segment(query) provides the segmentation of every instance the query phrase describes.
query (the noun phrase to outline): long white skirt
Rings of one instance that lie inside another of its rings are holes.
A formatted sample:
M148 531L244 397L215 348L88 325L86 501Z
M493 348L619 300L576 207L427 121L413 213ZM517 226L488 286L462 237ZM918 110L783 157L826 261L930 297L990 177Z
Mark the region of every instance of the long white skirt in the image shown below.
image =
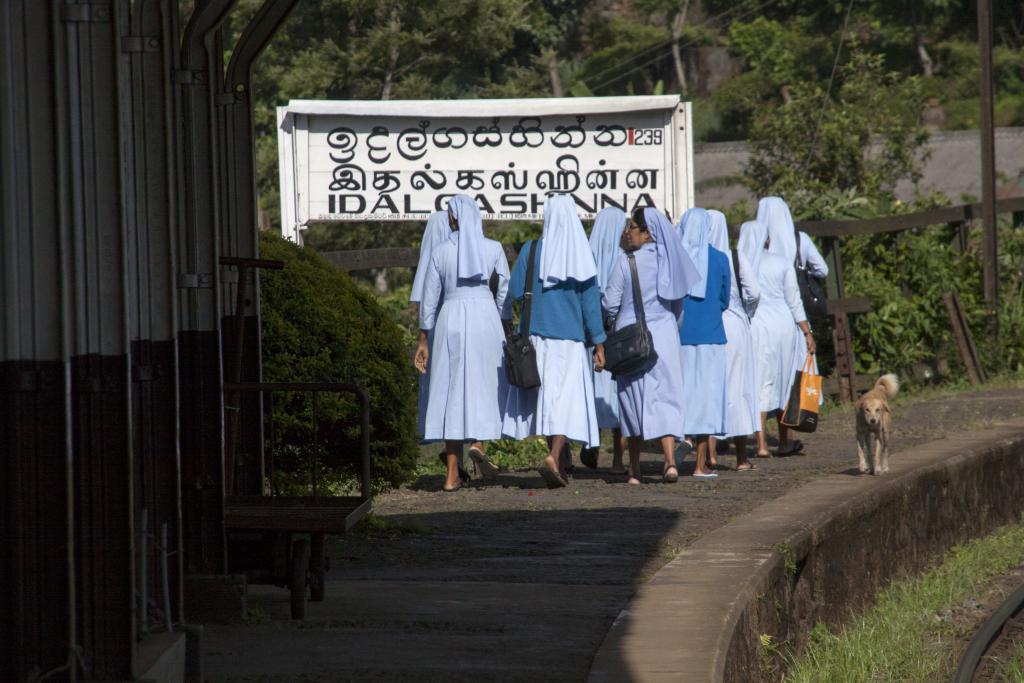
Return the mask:
M528 390L509 385L502 433L505 437L519 439L537 435L542 436L564 435L570 439L594 447L600 446L600 439L596 411L591 357L589 351L582 342L529 335L535 349L541 381L541 387Z
M758 363L757 370L759 389L759 408L761 412L769 412L782 409L786 405L796 369L802 365L806 357L806 346L789 310L783 306L768 308L763 298L751 323L751 331Z
M656 364L645 374L618 377L618 394L623 436L641 436L645 441L671 435L681 438L683 434L685 391L683 377L683 358L675 319L670 317L647 320L658 357Z
M686 435L707 435L720 436L725 433L726 415L726 345L722 344L682 345L683 367L683 397L684 401L683 430Z
M504 367L504 332L490 291L482 288L484 295L446 296L436 321L432 346L424 435L426 441L453 440L458 441L500 439L502 423L502 410L508 391Z
M742 436L752 434L760 430L758 386L757 381L757 361L751 336L750 325L745 316L730 309L723 314L723 323L727 339L726 350L726 412L725 433L727 437Z
M620 412L617 383L610 373L606 371L598 372L592 370L595 395L595 407L598 425L602 429L615 429L620 427Z

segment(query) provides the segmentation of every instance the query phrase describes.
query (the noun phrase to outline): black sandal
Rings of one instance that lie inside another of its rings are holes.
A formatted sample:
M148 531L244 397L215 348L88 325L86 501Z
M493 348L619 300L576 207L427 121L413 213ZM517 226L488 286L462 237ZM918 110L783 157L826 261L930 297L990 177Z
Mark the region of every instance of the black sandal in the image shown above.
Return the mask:
M799 454L803 451L804 445L801 441L797 439L790 444L790 448L784 451L778 450L776 453L777 456L787 456Z
M459 482L468 484L471 480L470 474L465 470L460 462L457 466L458 472ZM447 469L447 454L443 451L438 454L438 458L443 466ZM453 491L458 489L452 489Z
M568 484L565 478L559 473L552 470L546 464L539 467L538 471L547 486L548 489L553 489L566 487Z
M598 469L598 463L599 447L593 447L591 448L583 448L580 453L580 459L583 465L591 469Z

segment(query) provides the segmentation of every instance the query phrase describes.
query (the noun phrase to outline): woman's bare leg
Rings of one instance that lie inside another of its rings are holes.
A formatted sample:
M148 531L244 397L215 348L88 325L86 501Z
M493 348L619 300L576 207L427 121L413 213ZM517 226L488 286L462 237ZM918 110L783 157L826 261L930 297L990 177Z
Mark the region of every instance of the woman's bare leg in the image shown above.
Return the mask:
M634 485L640 483L639 477L640 461L641 437L628 437L628 449L630 458L629 475L628 483Z
M717 441L716 437L709 437L708 442L708 460L709 466L713 469L717 467L717 453L716 449Z
M703 435L695 437L696 464L694 474L710 474L711 470L706 465L709 438Z
M757 456L765 456L769 454L766 438L766 434L767 412L760 412L761 420L761 430L757 434Z
M567 438L563 435L555 435L547 437L549 448L549 453L545 459L545 465L554 472L558 473L563 479L566 475L562 470L561 465L561 453Z
M445 448L447 472L444 488L450 490L457 488L460 483L458 468L462 458L462 450L463 444L459 441L445 441Z
M613 473L621 473L626 469L623 464L623 458L626 440L622 435L621 428L612 429L613 451L613 461L610 470Z
M752 463L748 459L746 451L748 436L742 436L740 437L734 437L734 443L736 451L736 464L737 470L744 469L753 469L754 467Z

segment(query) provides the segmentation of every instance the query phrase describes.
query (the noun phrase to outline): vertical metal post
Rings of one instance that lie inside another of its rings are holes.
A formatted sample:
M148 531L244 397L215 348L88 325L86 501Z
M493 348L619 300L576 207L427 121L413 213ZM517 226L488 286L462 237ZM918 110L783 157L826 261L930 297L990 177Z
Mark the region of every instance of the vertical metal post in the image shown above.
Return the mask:
M313 457L311 465L311 474L312 494L315 500L318 496L319 462L319 448L318 429L319 425L318 404L319 391L313 391L312 413L313 433Z
M147 574L148 564L148 510L143 509L141 516L141 529L139 533L139 555L140 565L138 595L138 609L139 631L144 634L148 633L148 616L147 612L148 594L148 578Z
M167 523L163 523L161 527L161 561L162 587L164 607L164 619L166 632L169 633L173 631L171 608L171 602L169 582L168 553L168 527Z
M993 37L992 16L990 0L977 0L977 15L981 70L980 93L983 226L983 278L985 299L990 306L994 307L998 302L997 235L996 228L995 195L994 120L993 106L992 47Z

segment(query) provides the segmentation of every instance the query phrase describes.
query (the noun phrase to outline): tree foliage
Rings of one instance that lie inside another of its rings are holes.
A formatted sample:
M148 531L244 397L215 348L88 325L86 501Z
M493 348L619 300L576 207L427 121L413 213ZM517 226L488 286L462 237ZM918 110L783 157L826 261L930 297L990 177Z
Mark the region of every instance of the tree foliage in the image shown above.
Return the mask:
M260 233L261 256L286 262L283 270L261 273L263 372L264 382L345 382L360 385L369 396L371 415L371 461L376 489L399 485L411 476L417 453L415 439L416 381L402 332L372 296L312 250L299 247L269 232ZM359 416L356 402L349 396L323 396L318 405L320 428L316 436L324 450L320 455L331 480L351 476L358 460ZM279 469L303 481L312 452L312 403L308 395L275 395L274 410L276 463Z

